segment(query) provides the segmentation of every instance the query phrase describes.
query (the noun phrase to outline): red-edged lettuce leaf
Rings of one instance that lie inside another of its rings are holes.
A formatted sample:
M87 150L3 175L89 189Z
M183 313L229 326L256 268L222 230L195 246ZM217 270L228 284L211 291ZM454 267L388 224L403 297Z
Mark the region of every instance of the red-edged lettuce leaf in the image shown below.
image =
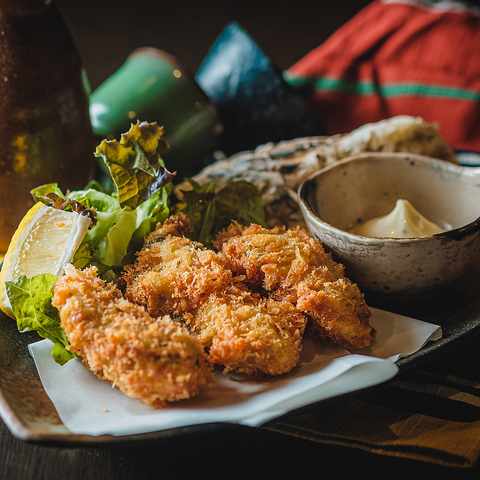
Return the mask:
M204 185L199 184L192 179L186 179L193 188L189 190L182 190L183 202L177 206L178 210L186 214L189 218L194 231L187 235L192 239L202 243L209 248L213 248L213 241L219 232L225 229L234 221L246 226L254 223L265 226L264 209L261 194L255 185L242 180L231 182L217 191L214 181Z
M120 141L104 139L96 149L95 155L102 158L109 169L111 176L116 187L118 200L122 207L135 208L151 196L156 191L171 182L176 173L168 172L159 153L168 148L168 143L162 136L165 130L154 122L138 122L132 125L127 133L121 135Z

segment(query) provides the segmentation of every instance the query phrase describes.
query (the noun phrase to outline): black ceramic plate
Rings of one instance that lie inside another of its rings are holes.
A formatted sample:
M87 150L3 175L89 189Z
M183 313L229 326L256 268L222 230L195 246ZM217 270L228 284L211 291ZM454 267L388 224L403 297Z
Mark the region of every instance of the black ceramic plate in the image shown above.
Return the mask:
M145 434L116 437L107 435L94 437L86 435L77 435L70 433L62 423L44 390L40 380L33 360L28 351L28 344L40 340L34 332L19 334L15 322L3 314L0 314L0 415L14 436L26 441L45 444L79 445L127 442L172 440L202 432L202 435L219 430L232 431L236 429L251 428L227 424L216 424L192 426ZM394 304L385 299L366 298L370 305L441 325L443 332L442 339L428 344L418 352L397 362L401 371L416 368L424 362L431 359L460 344L472 335L480 332L480 301L477 297L480 290L480 269L472 272L435 297L407 304ZM307 408L306 415L321 407L321 401ZM275 421L269 423L270 427Z

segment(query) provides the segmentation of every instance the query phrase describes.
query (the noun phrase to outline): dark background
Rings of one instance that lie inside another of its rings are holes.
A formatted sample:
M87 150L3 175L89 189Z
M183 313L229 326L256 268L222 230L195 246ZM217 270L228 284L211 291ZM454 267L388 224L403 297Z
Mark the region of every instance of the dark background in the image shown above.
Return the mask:
M370 2L365 0L350 1L262 0L206 0L190 1L182 0L172 1L150 0L123 1L103 0L57 0L56 3L70 29L84 63L93 90L119 68L133 49L144 46L157 47L177 57L191 72L195 73L216 37L227 23L235 21L248 31L267 55L271 57L283 71L324 41L333 32Z

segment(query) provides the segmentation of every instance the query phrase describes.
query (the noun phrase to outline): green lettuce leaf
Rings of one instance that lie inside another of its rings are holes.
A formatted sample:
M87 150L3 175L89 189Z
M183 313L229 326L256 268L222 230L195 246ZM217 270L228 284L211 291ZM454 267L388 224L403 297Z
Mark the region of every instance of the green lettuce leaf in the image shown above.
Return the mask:
M88 197L89 204L96 209L97 224L87 232L81 245L87 244L95 255L97 261L107 266L120 268L132 259L132 255L143 245L144 238L154 229L157 223L165 221L169 214L168 199L169 189L163 188L156 192L136 208L122 207L116 198L96 190L80 191L72 191L67 197L81 201L84 196Z
M41 202L51 206L53 202L48 197L51 193L56 195L64 200L66 200L65 196L61 189L59 188L57 183L48 183L50 184L45 184L37 187L31 190L30 192L33 198L37 202Z
M66 197L56 183L50 183L32 189L30 193L36 202L40 202L58 209L66 211L73 211L81 215L87 216L91 220L90 229L96 224L96 210L88 206L87 200L82 203Z
M175 174L167 171L159 152L168 148L168 144L162 137L164 129L155 123L137 122L137 124L132 124L130 130L121 136L120 143L116 140L103 140L97 148L95 153L96 157L102 157L109 170L116 187L118 200L121 206L135 208L151 195L152 184L157 190L171 181Z
M43 274L35 276L30 279L25 276L21 276L17 279L10 282L6 282L6 290L14 314L17 320L17 325L20 332L31 331L35 331L42 337L51 340L54 344L52 351L52 355L55 361L61 365L76 357L75 353L64 348L69 345L65 333L61 326L57 310L51 303L53 285L58 277L51 274Z
M192 186L192 190L182 190L183 202L176 207L188 216L194 231L189 235L191 239L201 242L209 248L213 248L213 241L218 233L228 227L234 221L247 226L253 223L265 226L264 209L261 194L255 185L242 180L231 182L217 192L215 182L210 182L204 185L200 185L192 179L186 179Z

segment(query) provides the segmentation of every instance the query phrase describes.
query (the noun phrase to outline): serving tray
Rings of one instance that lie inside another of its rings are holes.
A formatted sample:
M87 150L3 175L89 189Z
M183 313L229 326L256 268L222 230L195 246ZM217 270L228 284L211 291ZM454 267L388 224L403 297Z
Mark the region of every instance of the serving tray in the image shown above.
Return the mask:
M128 442L171 440L200 432L204 435L214 431L253 428L219 423L184 427L145 434L122 436L103 435L99 436L79 435L72 434L62 423L53 405L44 390L37 372L33 359L28 351L28 345L41 339L35 332L19 333L14 321L5 315L0 313L0 415L12 434L18 438L29 442L67 446ZM475 268L465 276L431 298L413 300L408 302L375 297L366 294L367 303L375 307L440 325L443 333L442 339L427 344L416 353L396 361L401 371L417 368L424 362L430 360L480 333L480 299L478 295L480 288L480 268ZM305 414L321 407L321 401L306 407Z

